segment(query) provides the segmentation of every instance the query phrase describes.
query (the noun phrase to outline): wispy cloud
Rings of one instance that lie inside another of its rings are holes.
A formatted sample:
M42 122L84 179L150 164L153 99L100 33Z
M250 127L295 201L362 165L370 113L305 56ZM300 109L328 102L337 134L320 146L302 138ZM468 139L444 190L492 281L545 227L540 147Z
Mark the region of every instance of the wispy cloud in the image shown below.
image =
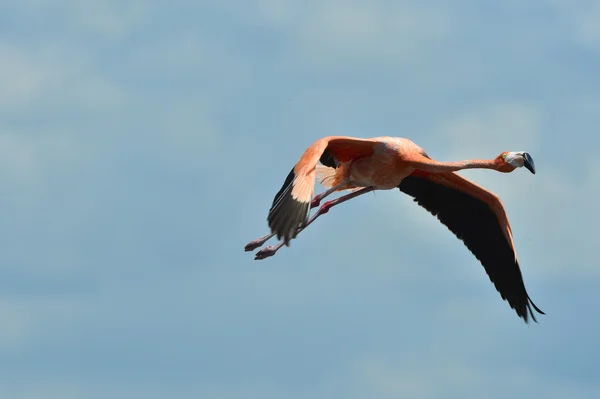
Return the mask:
M475 158L492 158L504 151L526 150L534 154L539 146L541 133L539 104L531 104L515 102L506 102L477 106L462 112L457 112L449 121L444 121L434 134L435 144L441 149L429 151L439 151L441 155L454 159L470 157Z
M86 0L73 3L69 1L62 0L50 2L42 0L27 0L20 3L18 7L7 7L19 13L26 8L30 16L37 16L43 14L53 16L52 23L63 23L82 34L91 34L106 39L121 39L145 21L150 9L150 3L143 0L136 0L123 4L116 1L108 1L100 3Z
M400 63L430 45L443 40L456 28L450 12L439 7L406 3L360 2L347 2L334 0L316 3L298 28L298 35L302 57L308 57L318 65L337 65L341 62L363 63L367 59L377 58L378 62L391 62ZM399 40L399 38L410 38L410 40Z
M585 47L594 48L600 43L600 29L598 23L600 16L600 3L596 0L581 0L573 1L555 0L550 3L555 9L568 28L568 32L575 42Z
M103 76L94 66L86 53L79 53L77 47L65 46L34 46L35 51L28 51L21 47L0 42L0 55L4 61L0 67L0 82L4 88L0 96L0 113L25 113L45 111L57 111L61 109L94 110L101 108L114 108L123 105L124 94L121 88L107 76Z
M546 378L535 372L521 366L498 367L494 369L494 373L482 372L482 368L472 363L452 357L436 356L435 360L426 356L420 361L412 362L410 367L406 366L395 367L387 363L374 360L357 363L356 368L356 378L371 386L369 392L377 392L377 397L386 398L394 398L400 396L408 396L416 398L432 398L453 397L476 398L482 395L492 398L503 398L507 394L507 386L498 381L510 381L510 391L515 390L527 396L541 394L549 398L559 398L572 395L579 398L592 398L597 394L596 390L572 384L563 380ZM494 390L489 391L489 386L497 386Z
M0 397L246 397L275 398L498 396L593 397L598 392L596 335L600 326L593 316L598 274L594 238L600 167L596 161L599 79L581 46L594 47L593 2L472 4L460 1L450 8L441 3L271 0L188 3L50 2L30 1L1 5L3 35L0 47L0 186L0 243L0 315L8 322L0 340L7 373L0 387ZM396 190L366 196L332 210L274 258L258 263L241 250L246 241L266 232L265 212L286 174L312 140L332 133L360 136L398 135L411 138L439 160L493 157L506 150L531 151L539 170L535 177L523 170L507 175L482 170L464 173L500 195L507 207L528 288L537 304L549 314L536 325L524 326L497 293L476 258L434 218Z

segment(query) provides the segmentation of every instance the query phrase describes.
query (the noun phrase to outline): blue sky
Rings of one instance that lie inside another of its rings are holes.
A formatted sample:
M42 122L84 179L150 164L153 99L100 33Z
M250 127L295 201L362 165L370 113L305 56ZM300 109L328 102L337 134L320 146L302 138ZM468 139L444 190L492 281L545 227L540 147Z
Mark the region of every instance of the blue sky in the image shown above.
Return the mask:
M241 1L24 1L0 4L0 283L0 396L14 398L366 398L565 398L598 398L600 365L598 291L600 280L595 199L600 193L599 135L600 111L600 2L596 1L429 1L255 0ZM499 194L507 207L526 284L533 299L548 315L526 326L500 297L475 259L442 225L396 190L366 196L334 209L273 258L257 263L242 247L266 231L267 208L289 170L307 146L321 136L340 134L363 137L386 135L409 137L437 159L491 158L506 150L528 150L536 161L537 175L521 170L508 175L483 170L463 173Z

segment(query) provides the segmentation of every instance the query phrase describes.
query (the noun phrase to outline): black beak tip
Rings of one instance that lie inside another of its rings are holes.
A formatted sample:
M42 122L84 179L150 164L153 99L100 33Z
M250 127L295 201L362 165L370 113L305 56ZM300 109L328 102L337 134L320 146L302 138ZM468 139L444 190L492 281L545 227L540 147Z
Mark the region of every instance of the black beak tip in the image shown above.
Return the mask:
M532 174L535 174L535 164L531 156L527 153L523 153L524 165L524 167L528 169Z

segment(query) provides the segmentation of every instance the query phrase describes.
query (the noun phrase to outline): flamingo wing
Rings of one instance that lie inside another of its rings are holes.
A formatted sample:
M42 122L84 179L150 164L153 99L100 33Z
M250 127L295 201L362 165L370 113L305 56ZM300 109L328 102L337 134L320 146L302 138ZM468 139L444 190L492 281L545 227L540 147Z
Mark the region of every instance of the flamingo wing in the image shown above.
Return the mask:
M481 263L490 279L503 299L507 301L511 307L527 324L529 313L534 321L536 320L532 307L540 314L544 314L531 300L526 290L517 258L510 227L502 202L497 196L472 182L454 173L431 174L417 170L402 180L399 186L400 191L414 198L417 203L433 215L459 238Z
M373 139L363 139L341 136L329 136L316 141L306 150L294 167L289 173L281 188L275 196L267 218L271 231L276 234L278 239L283 238L286 244L296 236L298 228L302 226L307 220L314 191L316 165L319 161L326 166L335 167L342 162L347 162L362 157L371 155L377 141Z

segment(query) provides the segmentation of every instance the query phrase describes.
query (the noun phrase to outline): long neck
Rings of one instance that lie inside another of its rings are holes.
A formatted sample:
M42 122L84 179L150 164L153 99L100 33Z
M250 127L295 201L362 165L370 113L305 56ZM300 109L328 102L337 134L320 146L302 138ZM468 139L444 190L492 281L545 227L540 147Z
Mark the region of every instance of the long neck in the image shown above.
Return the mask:
M456 170L467 169L498 169L500 165L495 159L491 160L471 160L461 161L456 163L459 168Z
M492 169L499 170L501 165L496 159L490 160L469 160L454 162L440 162L427 158L423 158L418 161L411 162L415 168L432 173L437 173L452 172L467 169Z

